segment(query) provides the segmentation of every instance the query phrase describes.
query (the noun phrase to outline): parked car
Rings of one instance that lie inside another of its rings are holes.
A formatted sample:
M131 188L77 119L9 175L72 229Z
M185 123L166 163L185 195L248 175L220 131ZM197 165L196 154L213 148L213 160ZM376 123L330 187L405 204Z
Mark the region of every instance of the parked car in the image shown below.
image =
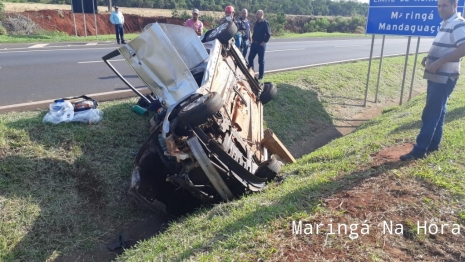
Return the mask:
M263 126L263 105L275 98L277 90L273 83L260 83L235 45L233 37L237 30L233 22L226 22L199 38L191 28L176 25L155 23L149 26L136 38L123 46L103 57L106 64L135 92L150 105L157 104L161 111L151 119L152 127L151 134L142 146L136 156L131 181L131 191L139 198L158 211L176 215L191 211L198 206L232 200L245 194L262 190L268 181L273 180L280 171L281 162L296 161L270 130L266 131ZM152 92L152 97L145 96L132 86L116 69L111 63L110 59L122 55L129 65Z

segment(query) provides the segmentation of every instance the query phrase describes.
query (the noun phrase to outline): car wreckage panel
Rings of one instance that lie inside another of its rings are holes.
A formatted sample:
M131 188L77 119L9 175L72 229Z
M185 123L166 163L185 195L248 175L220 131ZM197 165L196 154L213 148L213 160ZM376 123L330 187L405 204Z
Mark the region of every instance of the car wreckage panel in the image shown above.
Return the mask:
M196 91L198 87L194 78L185 62L173 46L168 37L157 23L155 24L136 38L119 49L121 54L139 77L164 104L171 106L183 98L188 94ZM203 51L193 51L194 54L201 54L192 59L187 59L189 65L195 65L201 63L206 52L202 46ZM198 45L194 44L189 45L194 50L199 49ZM189 34L186 34L186 42L191 43L196 41L189 41Z

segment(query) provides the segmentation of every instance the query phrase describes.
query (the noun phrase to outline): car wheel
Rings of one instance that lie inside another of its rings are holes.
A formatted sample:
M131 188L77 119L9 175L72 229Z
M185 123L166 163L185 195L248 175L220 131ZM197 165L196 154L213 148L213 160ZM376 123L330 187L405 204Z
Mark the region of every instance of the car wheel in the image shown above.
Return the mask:
M274 158L270 158L270 159L260 164L256 171L254 175L261 178L266 178L268 182L269 181L273 180L281 170L281 166L279 162L275 159Z
M208 118L212 117L216 113L220 110L223 105L223 101L219 94L215 92L213 92L206 95L200 96L182 108L178 115L181 122L185 125L191 125L195 126L206 122Z
M264 89L262 93L260 95L260 100L263 105L269 102L270 101L275 97L277 93L277 89L273 83L269 82L265 82L264 85Z
M203 41L206 42L213 41L211 40L217 39L224 45L228 44L229 40L234 37L234 35L238 32L237 27L234 22L230 21L224 23L213 29L206 32Z

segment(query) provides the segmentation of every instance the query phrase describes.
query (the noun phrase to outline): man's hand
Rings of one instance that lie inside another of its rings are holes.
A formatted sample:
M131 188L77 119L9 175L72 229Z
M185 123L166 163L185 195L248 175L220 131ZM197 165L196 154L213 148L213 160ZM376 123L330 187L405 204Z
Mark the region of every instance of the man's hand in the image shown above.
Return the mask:
M426 65L427 57L424 57L421 62L421 65L425 67L426 67Z
M265 44L265 42L261 42L261 44L259 45L264 46Z
M438 68L444 64L441 59L439 59L430 64L426 67L426 70L432 73L435 73Z

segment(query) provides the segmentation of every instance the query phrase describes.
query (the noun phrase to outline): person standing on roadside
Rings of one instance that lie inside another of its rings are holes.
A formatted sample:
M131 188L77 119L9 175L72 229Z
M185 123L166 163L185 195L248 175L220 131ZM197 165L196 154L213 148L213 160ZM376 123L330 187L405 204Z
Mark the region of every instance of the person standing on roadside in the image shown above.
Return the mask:
M249 65L253 70L254 66L254 60L256 55L258 54L259 73L258 80L262 80L264 76L264 57L266 49L266 45L269 40L271 36L271 31L270 26L268 21L264 19L264 14L263 10L258 10L256 13L256 17L257 21L254 25L253 34L251 40L251 45L249 54L248 59Z
M114 26L115 24L116 37L117 43L120 44L126 44L125 40L124 39L124 27L123 29L124 22L124 18L123 14L119 11L119 7L117 6L114 7L115 11L110 15L110 21Z
M457 0L438 0L438 11L440 16L443 20L441 23L440 28L431 46L427 56L423 58L421 64L425 66L424 79L427 79L427 90L426 103L422 113L422 125L419 133L416 139L416 143L410 152L399 157L403 161L424 158L428 154L438 150L442 139L443 129L446 112L446 106L448 99L456 84L460 73L460 64L463 56L465 56L465 20L457 10Z
M242 39L242 43L241 50L244 57L245 59L248 50L250 35L250 22L247 17L248 17L248 11L247 9L243 9L241 13L241 17L239 18L244 26L245 29L243 33Z
M197 34L199 37L203 32L203 24L199 19L200 14L198 9L193 9L192 18L190 18L185 22L185 26L192 28Z
M233 6L227 6L225 9L225 18L220 22L223 23L227 21L229 22L230 21L234 22L236 26L238 31L234 37L235 41L235 45L240 49L242 45L242 32L246 30L242 20L236 20L235 17L235 11Z

